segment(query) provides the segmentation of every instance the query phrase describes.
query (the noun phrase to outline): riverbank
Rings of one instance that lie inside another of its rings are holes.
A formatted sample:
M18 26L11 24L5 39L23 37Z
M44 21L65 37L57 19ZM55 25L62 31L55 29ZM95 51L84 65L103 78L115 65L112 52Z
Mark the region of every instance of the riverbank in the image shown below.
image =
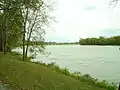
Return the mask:
M27 62L20 61L20 55L15 53L9 54L11 53L9 53L5 55L2 53L0 53L0 82L1 80L3 84L9 84L9 86L7 86L13 90L114 90L113 86L108 85L105 81L101 82L101 83L96 80L98 79L94 79L89 76L90 75L79 76L78 73L74 74L72 74L66 69L61 69L57 66L53 64L47 64L49 65L37 63Z

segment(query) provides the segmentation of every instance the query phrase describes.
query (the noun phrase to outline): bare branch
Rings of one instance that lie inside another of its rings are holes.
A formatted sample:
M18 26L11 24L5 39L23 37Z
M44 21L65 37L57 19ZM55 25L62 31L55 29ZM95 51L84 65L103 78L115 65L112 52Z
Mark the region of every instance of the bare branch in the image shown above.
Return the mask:
M110 4L111 7L113 4L113 8L116 6L119 0L111 0L109 4Z

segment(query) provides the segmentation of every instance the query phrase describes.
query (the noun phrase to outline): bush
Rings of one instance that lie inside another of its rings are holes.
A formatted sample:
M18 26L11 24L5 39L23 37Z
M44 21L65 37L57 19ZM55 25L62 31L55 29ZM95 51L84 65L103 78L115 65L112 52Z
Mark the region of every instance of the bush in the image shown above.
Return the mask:
M63 68L61 71L61 73L65 75L70 76L72 74L68 71L70 70L66 68Z

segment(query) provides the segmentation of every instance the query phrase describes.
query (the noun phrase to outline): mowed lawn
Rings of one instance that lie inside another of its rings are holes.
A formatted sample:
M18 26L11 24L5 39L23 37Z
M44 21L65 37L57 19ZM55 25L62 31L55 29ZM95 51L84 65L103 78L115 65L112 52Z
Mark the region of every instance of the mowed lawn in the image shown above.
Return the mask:
M64 74L59 74L51 69L43 66L44 65L37 64L30 62L25 62L18 60L20 58L16 55L14 55L9 53L5 55L2 53L0 53L0 81L7 83L8 83L11 89L12 90L107 90L103 88L100 88L94 85L90 85L86 82L81 82L72 78L68 76L62 75Z

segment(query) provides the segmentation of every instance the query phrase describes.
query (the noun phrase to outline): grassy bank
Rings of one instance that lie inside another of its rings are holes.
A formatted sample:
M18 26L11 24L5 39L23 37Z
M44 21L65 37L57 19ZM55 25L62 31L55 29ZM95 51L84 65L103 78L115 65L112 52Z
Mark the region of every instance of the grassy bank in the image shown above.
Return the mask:
M92 78L88 75L79 76L78 74L73 74L69 73L67 69L61 69L57 66L53 64L47 64L49 65L36 63L28 62L24 62L19 60L19 56L15 54L11 54L9 53L5 55L1 53L0 54L0 81L5 84L6 83L10 85L8 87L12 89L13 90L113 90L115 89L111 86L110 86L104 82L100 83L99 81L97 84L97 80Z

